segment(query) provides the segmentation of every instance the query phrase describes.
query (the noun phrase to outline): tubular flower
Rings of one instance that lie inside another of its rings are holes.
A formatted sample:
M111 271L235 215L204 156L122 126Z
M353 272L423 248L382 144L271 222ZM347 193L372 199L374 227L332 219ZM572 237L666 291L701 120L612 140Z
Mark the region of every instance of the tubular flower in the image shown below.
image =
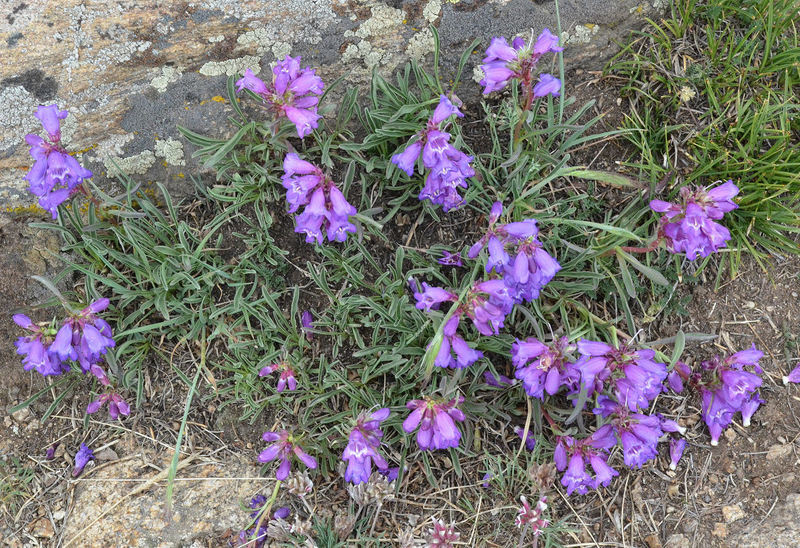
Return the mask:
M453 524L447 526L443 520L438 520L434 518L433 521L433 529L429 530L429 535L427 547L430 548L453 548L456 546L452 543L457 542L460 537L460 533L456 532Z
M458 207L465 202L458 192L458 188L467 188L466 179L476 174L470 164L473 158L456 149L450 142L451 135L443 130L447 125L446 120L452 116L463 117L458 107L445 95L441 95L439 103L427 123L426 128L416 134L402 151L392 156L391 162L410 177L413 175L418 159L422 156L424 166L428 171L424 186L419 195L420 200L428 199L433 203L442 206L445 212Z
M544 392L550 395L556 394L562 386L567 386L573 390L577 387L576 374L573 369L573 365L567 355L576 349L576 345L569 343L566 336L556 340L549 347L532 337L522 341L518 339L512 346L511 350L512 362L516 368L515 377L521 381L528 395L540 399L544 399Z
M25 139L30 148L30 153L34 160L34 164L26 176L31 193L39 197L39 205L50 213L55 220L58 215L58 206L72 196L85 179L92 177L92 172L82 167L74 157L68 154L61 144L60 121L67 117L68 111L59 111L56 104L47 106L39 106L35 115L41 122L49 138L49 142L35 134L26 134Z
M608 383L617 400L624 404L632 411L647 408L650 401L664 390L663 382L667 377L666 364L654 361L655 352L649 349L632 350L623 344L617 349L605 343L581 339L577 344L578 351L583 356L575 364L575 368L580 371L581 384L587 387L589 395L602 390L604 384Z
M84 373L91 372L97 376L104 384L109 384L104 374L93 367L109 349L114 347L115 343L110 325L97 315L108 307L109 299L102 297L85 308L78 314L68 317L58 331L50 348L51 352L57 354L62 361L69 359L79 363Z
M678 462L682 456L685 449L686 444L686 440L682 438L677 439L673 438L670 441L670 449L669 447L670 461L671 461L669 466L670 470L676 470Z
M607 486L618 472L607 464L607 450L616 445L611 425L604 425L587 438L577 440L570 436L559 436L554 455L557 470L565 472L561 481L567 491L568 496L576 490L579 494L585 494L590 489L597 489L600 485ZM594 479L586 470L587 461L594 473Z
M372 462L376 465L379 470L387 470L390 466L378 452L383 434L379 424L391 414L389 408L383 408L371 414L361 413L358 418L356 424L351 431L348 438L348 443L342 455L342 459L347 462L347 468L344 475L345 481L356 484L367 482L372 474Z
M763 371L757 363L764 355L753 345L750 349L738 352L724 359L718 356L701 363L701 373L691 377L692 382L697 385L701 392L702 405L701 412L711 435L711 444L716 446L722 432L731 422L735 413L741 410L744 426L748 426L752 415L764 401L757 392L763 381L758 375ZM754 372L745 371L744 367L752 367Z
M488 257L486 265L486 272L494 271L503 276L503 281L510 291L515 302L530 302L538 297L541 289L552 280L555 275L561 268L557 261L544 250L543 245L538 239L538 228L535 219L526 219L522 221L497 225L496 223L502 212L502 203L495 202L489 219L490 225L486 234L470 248L468 254L469 258L475 258L485 246L488 250Z
M442 449L458 446L461 435L454 421L461 421L465 419L464 415L456 406L463 402L464 397L456 397L449 401L435 400L426 396L423 400L411 400L405 406L412 411L402 424L404 431L409 434L419 427L416 438L421 450Z
M482 334L488 336L499 333L499 329L503 327L505 318L512 310L514 302L507 286L499 278L476 283L468 293L461 308L466 316L470 318L478 331Z
M297 388L297 384L294 371L285 360L279 362L266 366L259 371L259 376L264 377L274 372L280 372L279 379L276 388L277 392L283 392L288 385L289 390L293 391Z
M109 406L109 415L112 420L116 420L120 415L127 416L130 414L130 407L120 395L115 393L106 393L90 403L87 407L87 414L92 414L100 410L100 408L107 402Z
M543 55L549 52L559 52L564 50L558 46L558 38L545 28L534 43L532 39L526 44L522 38L515 38L510 46L505 37L494 37L486 51L486 55L481 66L484 76L480 84L485 87L482 94L487 95L493 91L503 89L511 79L518 79L527 91L531 88L536 64ZM550 75L543 75L541 83L536 86L545 85L548 89L540 88L538 96L534 87L535 96L540 97L553 92L557 95L560 88L560 81ZM558 83L557 87L551 81L544 78L546 76Z
M296 441L294 437L287 430L282 430L278 432L266 431L261 438L265 441L273 443L261 452L258 458L259 462L267 463L279 458L280 463L276 473L276 479L283 481L288 478L291 468L290 458L292 454L306 466L310 469L317 469L317 463L316 459L304 452L302 448Z
M284 159L282 183L287 192L286 197L290 213L296 212L300 207L305 206L304 211L295 217L296 224L295 232L305 234L306 242L323 244L323 228L329 241L345 241L348 233L356 232L356 227L348 219L358 212L346 199L335 183L316 166L299 158L296 153L288 153Z
M311 133L313 129L317 128L320 115L316 113L319 97L323 91L324 85L321 79L316 75L314 70L308 67L301 69L300 64L301 57L293 58L287 55L283 60L279 61L273 69L273 81L268 84L256 77L250 69L246 70L243 77L236 82L238 92L247 89L262 97L265 103L277 118L286 117L295 125L298 137L303 138Z
M683 429L672 421L663 421L659 416L631 412L628 407L602 394L597 400L599 406L594 409L594 413L611 420L608 422L612 427L622 446L625 465L631 468L635 467L641 468L645 462L655 458L658 454L657 446L659 438L664 435L665 424L670 430Z
M30 335L19 337L15 343L17 353L23 356L22 362L24 370L28 371L34 369L43 376L54 375L59 375L70 369L62 364L57 354L50 349L55 334L55 330L41 327L33 323L30 318L22 314L13 315L14 322L19 326L31 332Z
M75 456L75 464L72 473L72 477L78 477L83 471L87 463L95 458L91 449L85 444L81 443L80 447Z
M658 235L666 244L667 249L673 253L685 252L688 260L694 260L699 256L704 258L721 248L726 247L726 242L731 238L729 230L715 221L721 220L725 214L739 207L732 201L740 189L730 180L725 183L710 190L704 187L683 187L680 191L681 203L673 204L659 200L651 200L650 207L653 211L664 214L660 221Z
M448 321L443 328L443 334L442 341L434 361L435 366L446 368L455 368L459 369L468 367L484 356L483 353L470 347L464 339L458 335L457 330L460 320L460 314L454 314Z

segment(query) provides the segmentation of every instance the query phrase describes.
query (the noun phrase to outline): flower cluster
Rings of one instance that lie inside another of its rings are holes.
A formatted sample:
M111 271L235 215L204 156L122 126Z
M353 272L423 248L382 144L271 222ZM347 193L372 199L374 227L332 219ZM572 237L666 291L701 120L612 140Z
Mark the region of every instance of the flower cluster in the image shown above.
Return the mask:
M483 94L487 95L494 91L503 89L511 79L518 79L521 83L526 94L531 97L543 97L549 94L558 96L561 88L561 83L559 79L547 73L540 74L539 82L533 86L534 70L540 58L548 52L560 52L564 49L558 46L558 38L545 28L535 41L531 40L526 44L524 39L518 37L514 39L510 45L505 37L494 37L486 51L486 55L481 66L484 76L480 83L484 88Z
M538 228L535 220L531 219L503 224L496 224L502 213L502 203L494 202L489 217L489 228L486 234L469 249L468 256L475 259L484 247L488 249L488 257L485 269L487 273L493 271L502 276L503 283L507 286L515 303L528 302L538 298L541 289L552 280L555 275L561 268L558 262L544 250L543 244L538 239Z
M658 454L657 444L665 432L685 432L685 428L681 427L674 421L654 415L647 415L636 412L631 412L628 407L605 395L600 395L597 399L597 407L593 412L607 420L622 447L624 464L630 468L636 467L641 468L647 461L655 458Z
M279 481L283 481L288 478L291 468L290 458L293 453L304 465L311 469L317 469L317 461L312 456L308 455L296 441L294 437L286 430L282 430L278 432L267 431L262 436L263 441L274 442L261 452L258 458L259 462L267 463L279 458L280 464L276 473L276 477Z
M318 167L302 159L295 153L288 153L284 159L282 183L286 191L286 199L289 206L289 213L295 213L301 206L305 206L304 211L295 217L296 225L295 232L305 234L307 242L322 244L323 240L322 229L326 231L328 240L342 242L346 240L348 233L356 232L356 227L349 221L349 217L354 215L358 212L348 201L332 180Z
M457 331L462 316L468 317L479 332L487 336L499 333L499 329L503 327L505 318L512 310L514 303L508 290L502 280L493 279L475 283L467 293L462 303L456 305L455 309L442 328L442 335L434 362L436 366L444 368L466 368L484 355L480 352L470 347ZM459 300L456 295L439 287L430 286L424 281L414 294L417 309L429 311L437 308L442 302Z
M348 463L344 476L345 481L356 484L367 482L372 474L372 462L376 465L379 470L388 470L388 464L378 452L383 434L380 428L380 423L388 417L390 413L389 408L383 408L371 414L363 412L359 415L356 424L351 431L348 438L348 443L342 455L342 459Z
M277 392L282 392L288 385L289 391L294 391L297 387L297 383L295 377L295 372L289 364L284 360L264 367L259 372L259 376L264 377L269 375L274 372L280 372L279 379L276 388Z
M724 214L739 207L731 200L739 193L739 188L730 180L725 183L710 190L703 187L684 187L680 189L681 203L673 204L659 200L652 200L649 205L652 210L664 214L659 223L659 239L665 241L667 249L673 253L685 252L688 260L695 260L698 256L705 257L726 246L726 242L732 238L727 228L716 222L722 219Z
M60 121L67 117L68 112L59 110L56 104L45 106L39 106L35 115L41 122L49 137L48 141L37 135L29 134L24 138L30 147L30 153L35 162L26 176L31 193L39 197L39 205L51 213L53 219L57 218L59 205L71 197L85 179L92 177L92 172L81 166L75 158L67 153L61 144L61 134Z
M403 423L402 427L405 432L410 434L419 426L416 439L421 450L444 449L458 446L461 434L454 422L466 420L463 412L455 407L464 401L464 397L456 397L449 401L435 400L426 396L423 400L411 400L405 406L412 411Z
M710 360L701 362L700 371L694 374L689 367L684 364L675 370L682 381L687 381L701 392L702 406L701 413L711 435L711 445L716 445L723 430L732 422L733 416L737 411L741 412L743 426L749 426L752 415L764 401L757 391L763 381L758 375L763 372L758 363L764 354L753 346L749 349L737 352L726 358L715 356ZM684 388L677 378L671 385L675 388ZM751 367L754 372L746 371L744 367Z
M578 388L579 374L569 356L578 346L569 342L566 337L555 340L550 347L532 337L524 341L518 340L512 345L511 351L512 363L516 368L515 377L521 381L526 392L529 396L544 400L544 392L550 395L556 394L562 386L567 386L572 393Z
M617 444L616 440L613 435L612 425L603 425L588 437L580 440L567 436L559 437L554 453L554 459L557 469L565 472L560 483L566 488L568 496L576 491L580 494L585 494L590 489L596 489L599 485L607 486L618 472L607 464L608 450ZM586 470L587 460L594 473L594 478Z
M311 133L318 126L317 122L320 116L317 112L319 96L323 91L324 85L322 81L310 67L300 68L300 57L293 58L287 55L284 59L278 62L273 69L273 79L271 83L267 84L256 76L250 69L246 70L243 77L236 82L239 92L246 88L261 97L278 118L286 116L295 126L299 137L303 138Z
M425 129L414 136L403 151L392 156L391 161L410 177L413 175L418 158L422 156L424 167L429 171L423 188L419 195L420 200L428 199L433 203L442 206L445 212L458 207L465 202L458 192L458 188L467 188L466 178L473 177L475 173L470 164L473 158L456 149L450 142L451 135L445 131L447 124L442 124L452 116L464 117L454 102L441 94L439 103L428 122Z
M52 325L42 326L34 324L28 316L21 314L13 315L13 321L21 327L31 332L31 335L20 337L15 344L18 353L23 356L24 370L35 369L44 376L57 375L70 370L67 361L78 362L83 373L92 372L105 385L109 384L104 372L97 364L108 349L115 346L110 325L96 314L106 309L110 300L103 298L92 303L77 314L73 314L64 320L60 328L56 330Z

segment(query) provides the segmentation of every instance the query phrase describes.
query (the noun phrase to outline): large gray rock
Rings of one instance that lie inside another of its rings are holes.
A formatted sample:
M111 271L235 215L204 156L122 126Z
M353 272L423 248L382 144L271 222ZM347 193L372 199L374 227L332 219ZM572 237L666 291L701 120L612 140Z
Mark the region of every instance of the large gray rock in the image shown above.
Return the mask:
M234 0L174 1L110 0L106 2L20 0L0 6L0 39L4 61L0 69L0 202L6 209L33 204L23 178L31 162L22 139L26 133L41 131L33 113L37 105L55 103L71 112L62 132L71 150L83 151L82 159L95 173L95 182L102 184L114 161L140 182L163 181L173 189L191 189L187 174L198 172L174 126L179 124L203 133L220 136L229 132L224 87L225 76L250 68L263 75L275 59L289 53L303 56L305 62L317 67L326 82L345 73L352 84L365 84L373 68L388 74L411 58L430 60L433 41L429 25L439 28L445 66L453 65L465 47L476 37L487 43L491 36L535 32L546 26L555 30L555 3L551 0L389 0L385 2L362 0ZM562 0L560 8L569 66L597 67L615 51L614 41L622 40L631 27L641 24L663 1L641 3L634 0ZM471 61L479 61L481 51Z

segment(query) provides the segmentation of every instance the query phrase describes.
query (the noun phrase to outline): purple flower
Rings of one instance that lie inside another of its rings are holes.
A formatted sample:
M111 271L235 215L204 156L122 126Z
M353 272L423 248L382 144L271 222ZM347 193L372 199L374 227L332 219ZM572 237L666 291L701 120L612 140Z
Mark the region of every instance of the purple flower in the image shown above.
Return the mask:
M103 381L106 375L94 367L115 343L110 325L97 315L108 307L109 299L101 298L87 306L79 314L68 317L59 329L49 350L63 360L68 359L79 362L84 373L92 372Z
M536 55L543 55L549 52L555 53L563 51L563 47L559 47L558 44L559 38L551 33L546 27L538 37L533 47L533 53Z
M727 228L715 222L722 219L724 214L738 207L732 200L739 192L738 188L731 180L711 190L704 187L684 187L680 189L681 204L673 204L659 200L651 200L650 209L663 214L659 226L659 237L665 241L667 249L672 253L685 252L688 260L695 260L698 256L705 257L725 246L731 237Z
M316 74L314 70L308 67L300 69L300 57L293 58L287 55L283 60L279 61L273 69L273 79L271 83L267 84L253 74L251 70L247 69L242 77L236 83L239 93L244 89L248 89L262 97L265 103L277 118L286 117L295 125L298 137L303 138L312 132L317 127L320 116L317 112L319 97L325 87L322 81Z
M481 66L484 76L481 85L485 86L483 94L487 95L493 91L503 89L511 79L518 79L526 91L531 89L535 67L539 59L546 53L564 51L558 44L558 38L545 28L532 45L519 38L515 39L510 46L505 37L494 37L486 51L486 55Z
M25 140L30 146L30 153L35 162L26 176L30 191L39 198L39 205L51 213L53 219L57 218L59 205L71 197L82 182L92 176L92 172L82 167L77 160L68 154L61 144L60 121L67 117L67 111L59 111L57 105L41 106L40 104L35 115L41 122L49 137L49 142L34 134L26 135Z
M484 378L487 385L494 387L501 387L505 385L509 385L513 384L513 380L508 377L504 375L500 375L497 377L489 371L484 371Z
M443 327L443 334L442 341L434 361L435 366L446 368L466 368L484 356L481 352L474 349L469 346L464 339L457 334L457 330L460 320L460 315L456 312Z
M486 272L494 271L503 276L503 281L511 291L515 302L531 301L538 298L541 289L552 280L555 275L561 268L557 261L545 251L542 244L538 239L538 228L535 219L528 219L518 222L496 225L502 211L502 205L498 202L493 205L490 217L490 225L486 234L470 248L468 254L469 258L475 258L485 246L488 250L488 259L486 265Z
M566 471L560 483L566 487L568 495L575 491L583 495L590 489L597 489L600 485L607 486L613 477L619 473L607 464L607 450L616 445L611 425L604 425L587 438L578 440L570 436L562 436L558 438L554 454L555 467L560 471ZM586 459L595 474L594 478L586 471Z
M584 356L573 366L580 371L581 384L587 387L589 394L601 391L605 383L608 383L617 400L624 404L632 411L639 409L646 409L651 401L664 390L663 382L667 377L666 364L654 361L655 352L649 349L634 350L623 344L617 349L605 343L581 339L577 344L578 351Z
M464 314L468 316L481 334L488 336L499 333L499 329L503 327L506 315L510 313L515 303L508 289L502 280L494 279L476 283L467 295L463 307Z
M469 165L473 158L460 151L450 144L451 135L443 130L446 120L453 115L464 116L457 107L448 97L441 95L439 103L424 129L415 135L404 150L392 156L391 161L409 176L413 175L418 158L422 155L424 167L428 170L424 186L419 195L420 200L428 199L433 203L442 206L445 212L463 205L463 199L458 193L458 188L467 188L466 179L475 175L474 169Z
M676 470L679 461L683 454L686 444L686 440L682 438L677 439L673 438L670 441L670 446L669 450L670 458L670 470Z
M267 463L277 459L281 461L276 473L276 478L280 481L286 480L289 475L291 468L290 458L292 454L310 469L317 469L317 463L316 459L304 452L293 436L286 429L279 432L266 431L261 438L266 442L274 442L260 453L258 459L262 463Z
M529 431L525 437L523 438L524 429L520 427L515 427L514 431L517 436L521 439L524 439L526 449L529 451L533 451L536 445L536 440L532 432Z
M784 385L786 385L791 382L792 383L800 383L800 363L799 365L793 369L787 376L783 376L782 380Z
M655 458L658 453L657 446L659 438L664 434L662 427L662 420L657 416L631 412L628 407L602 394L597 400L598 406L593 412L603 417L610 420L608 424L619 439L622 446L625 466L641 468L647 461ZM672 424L671 420L666 424Z
M295 232L305 234L307 242L322 244L324 229L329 241L345 241L348 233L356 232L356 227L348 219L358 212L346 199L330 178L319 168L308 162L300 159L296 153L288 153L284 160L284 172L282 183L287 192L286 197L290 213L296 212L300 207L305 206L304 211L295 217Z
M429 286L426 282L422 282L422 290L414 293L414 297L416 301L416 308L422 310L428 311L437 309L441 303L448 301L456 301L458 296L441 288L434 286Z
M72 473L72 477L78 477L82 472L87 463L91 460L95 458L91 449L89 449L87 445L82 442L78 451L75 456L75 464Z
M533 97L540 98L549 95L560 96L561 84L561 80L547 73L543 73L539 75L540 77L539 82L533 87Z
M547 509L547 497L541 497L533 509L530 506L525 496L519 496L522 506L515 520L515 525L519 528L526 527L530 527L535 538L540 536L544 529L548 527L549 521L542 517L543 512Z
M412 411L402 424L404 431L409 434L419 427L416 438L421 450L442 449L458 446L461 435L454 421L461 421L465 419L464 415L456 406L463 402L464 397L456 397L449 401L436 400L426 397L421 400L411 400L405 406Z
M388 464L378 452L383 434L380 428L380 423L388 417L390 413L389 408L383 408L371 414L361 413L358 418L356 424L350 432L347 445L342 455L342 459L347 462L347 468L344 475L345 481L356 484L367 482L372 472L372 462L381 470L388 470Z
M35 324L26 316L22 314L13 315L14 322L21 327L31 332L30 335L19 337L15 342L17 353L23 356L22 362L24 370L28 371L34 369L44 376L57 375L69 370L69 367L61 363L58 355L51 350L54 330L41 327Z
M443 257L437 260L437 262L442 265L449 266L455 266L459 267L463 266L461 257L460 253L451 253L447 251L443 251Z
M92 414L96 412L107 402L109 406L109 415L112 420L116 420L120 415L129 416L130 412L130 407L121 396L115 393L104 393L97 399L91 402L87 407L87 414Z
M313 339L313 316L311 312L307 310L304 310L301 316L301 330L305 335L306 339L310 341Z
M559 338L549 347L532 337L524 341L518 339L512 346L511 352L512 362L516 368L515 377L521 381L528 395L540 399L544 399L544 391L551 395L556 394L562 386L566 385L574 390L577 386L576 379L577 375L572 370L573 365L566 355L575 350L576 345L569 343L566 337Z
M281 372L276 387L277 392L283 392L288 385L289 390L293 391L297 388L297 384L294 371L286 361L282 359L282 361L266 366L259 371L259 376L263 377L267 376L276 371Z
M753 414L764 401L757 392L763 381L757 374L762 372L758 362L764 354L753 346L750 349L738 352L724 359L718 356L701 363L701 373L693 376L692 381L701 391L702 406L701 410L703 418L709 429L712 445L716 445L723 430L732 422L733 416L737 411L741 411L744 425L748 425ZM756 374L746 371L743 367L752 367Z

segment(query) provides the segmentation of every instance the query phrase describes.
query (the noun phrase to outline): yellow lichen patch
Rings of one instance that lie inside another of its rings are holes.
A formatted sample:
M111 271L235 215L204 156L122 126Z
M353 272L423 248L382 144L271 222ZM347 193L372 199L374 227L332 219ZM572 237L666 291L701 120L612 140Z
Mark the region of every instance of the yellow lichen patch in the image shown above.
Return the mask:
M225 103L227 102L225 98L221 96L218 95L213 97L212 96L211 100L220 103Z
M28 204L30 205L7 206L3 207L3 212L11 214L46 214L47 212L42 208L36 204Z

